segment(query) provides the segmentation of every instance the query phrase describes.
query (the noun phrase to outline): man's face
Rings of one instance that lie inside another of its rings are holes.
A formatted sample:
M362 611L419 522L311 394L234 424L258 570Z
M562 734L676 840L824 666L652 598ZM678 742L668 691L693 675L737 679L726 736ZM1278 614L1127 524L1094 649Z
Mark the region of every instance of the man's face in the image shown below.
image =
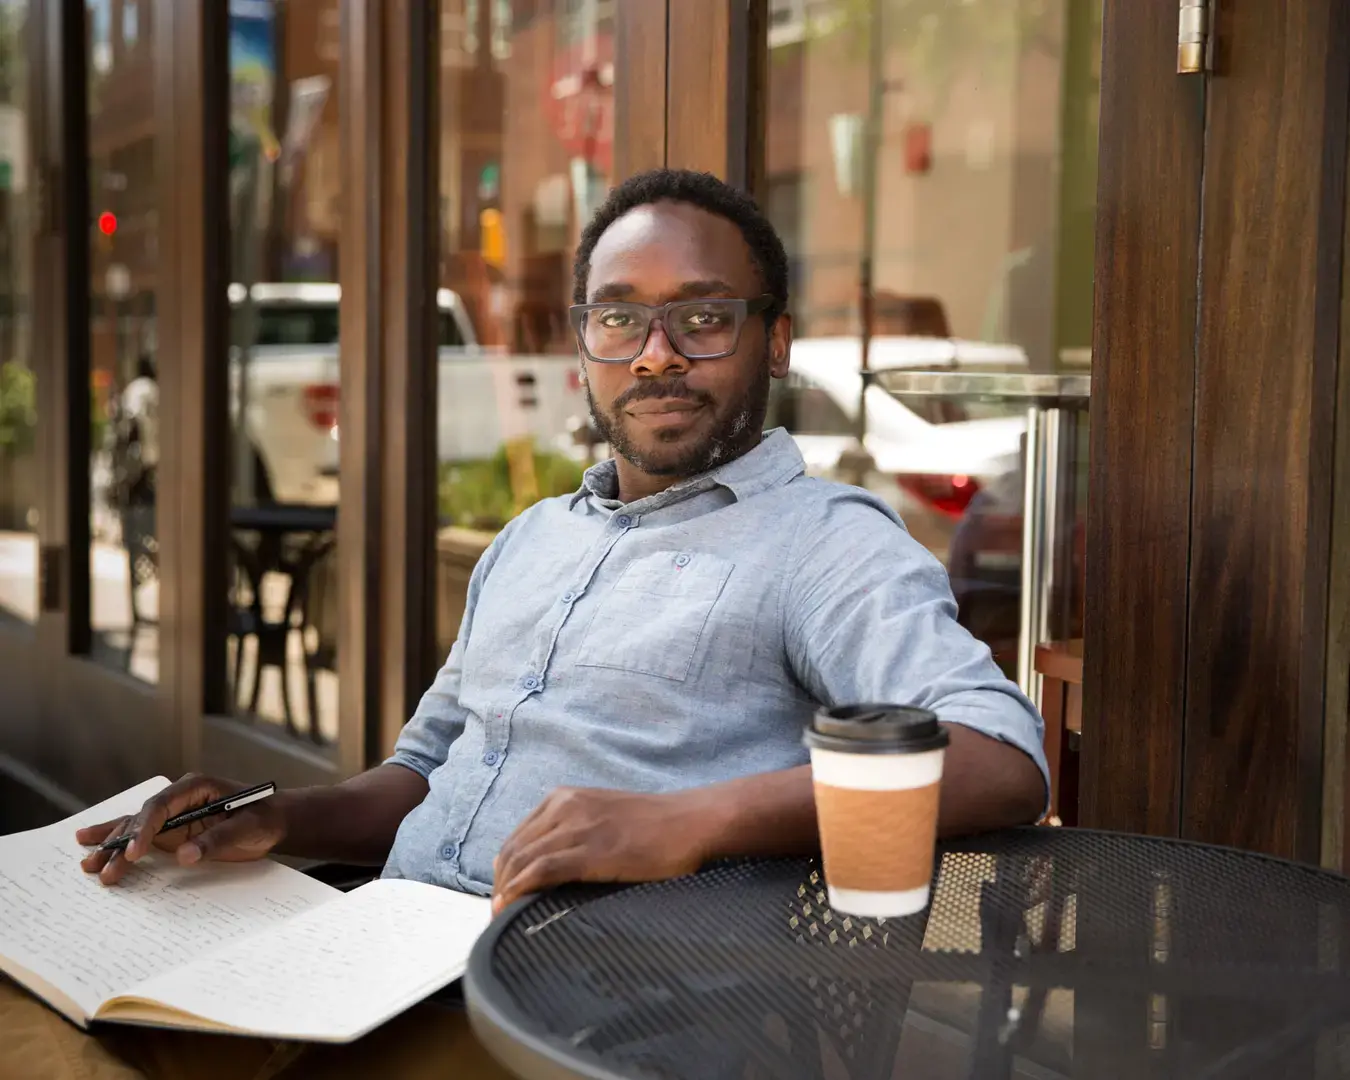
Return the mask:
M642 351L629 363L583 362L587 394L595 427L617 454L648 475L684 477L704 472L754 446L761 436L771 377L784 377L788 368L791 320L782 315L770 331L761 315L748 316L735 351L724 358L691 361L675 351L663 325L654 323ZM672 301L714 298L757 299L764 291L748 246L734 223L684 203L663 202L631 210L606 230L593 251L586 302L629 301L656 307Z

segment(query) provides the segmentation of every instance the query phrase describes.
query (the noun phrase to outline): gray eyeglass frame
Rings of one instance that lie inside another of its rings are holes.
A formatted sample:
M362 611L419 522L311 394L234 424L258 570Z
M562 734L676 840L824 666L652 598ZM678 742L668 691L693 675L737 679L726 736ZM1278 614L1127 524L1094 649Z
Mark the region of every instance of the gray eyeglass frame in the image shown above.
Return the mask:
M569 309L569 317L579 345L586 359L597 364L631 364L644 350L650 338L653 323L660 319L664 331L671 309L714 302L731 305L736 319L732 348L716 353L690 355L683 350L667 330L666 336L673 350L679 355L691 361L714 360L732 355L739 346L741 333L750 316L763 313L774 304L775 298L768 293L753 299L722 297L709 297L672 301L660 306L652 306L630 301L615 301L572 305ZM634 352L626 358L600 358L592 354L584 339L583 325L587 314L593 311L627 307L644 313L647 318L646 330Z

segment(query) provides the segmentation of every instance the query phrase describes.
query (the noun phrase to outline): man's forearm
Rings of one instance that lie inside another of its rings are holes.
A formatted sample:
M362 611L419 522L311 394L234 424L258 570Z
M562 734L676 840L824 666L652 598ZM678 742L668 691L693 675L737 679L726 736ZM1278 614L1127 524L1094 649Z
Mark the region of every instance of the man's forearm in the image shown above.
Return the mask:
M376 866L386 860L402 820L425 799L429 785L418 773L399 765L383 764L336 785L298 789L278 793L286 824L285 836L277 847L278 853L304 858Z
M748 777L682 793L700 808L699 819L704 822L707 858L790 855L818 851L819 843L812 776L809 766ZM956 836L1034 822L1043 811L1045 788L1039 768L1023 751L958 724L945 725L951 740L945 756L938 825L940 836Z

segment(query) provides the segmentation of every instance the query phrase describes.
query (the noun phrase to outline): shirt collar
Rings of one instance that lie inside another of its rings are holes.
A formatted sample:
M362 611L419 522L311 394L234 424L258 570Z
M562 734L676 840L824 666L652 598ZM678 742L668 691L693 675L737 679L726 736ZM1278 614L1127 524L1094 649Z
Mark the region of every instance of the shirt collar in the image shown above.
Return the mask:
M805 463L794 439L784 428L777 428L763 434L759 444L743 455L706 473L682 481L651 497L652 501L664 506L717 486L726 487L739 501L781 485L804 473ZM585 471L581 488L570 498L569 509L591 494L602 500L616 500L618 490L617 469L613 459L607 459Z

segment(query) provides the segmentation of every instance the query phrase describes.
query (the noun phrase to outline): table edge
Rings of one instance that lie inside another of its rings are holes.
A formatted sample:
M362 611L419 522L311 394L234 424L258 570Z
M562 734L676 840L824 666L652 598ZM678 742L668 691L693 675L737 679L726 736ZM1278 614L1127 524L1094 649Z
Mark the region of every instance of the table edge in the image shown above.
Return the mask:
M489 925L475 943L464 976L464 999L469 1020L474 1033L495 1060L529 1080L632 1080L631 1074L615 1072L578 1049L556 1046L530 1030L531 1019L520 1012L511 1001L494 1000L483 988L498 983L491 972L492 952L503 934L541 897L534 893L515 902ZM1319 866L1259 852L1178 837L1146 835L1115 830L1073 827L1071 832L1236 853L1258 861L1282 865L1340 885L1350 884L1350 877ZM1002 832L1044 834L1049 842L1060 830L1038 825L1028 825L939 843L939 848L964 843L978 845L981 841ZM794 856L788 858L807 862L813 856ZM782 861L767 858L744 860L765 862ZM972 853L981 853L977 845Z
M632 1080L632 1076L610 1070L601 1063L583 1060L583 1051L558 1047L528 1029L529 1018L520 1013L513 1003L495 1000L482 988L497 983L490 970L493 949L503 933L540 897L537 893L517 900L493 921L475 942L463 979L466 1012L474 1035L497 1062L527 1080Z

